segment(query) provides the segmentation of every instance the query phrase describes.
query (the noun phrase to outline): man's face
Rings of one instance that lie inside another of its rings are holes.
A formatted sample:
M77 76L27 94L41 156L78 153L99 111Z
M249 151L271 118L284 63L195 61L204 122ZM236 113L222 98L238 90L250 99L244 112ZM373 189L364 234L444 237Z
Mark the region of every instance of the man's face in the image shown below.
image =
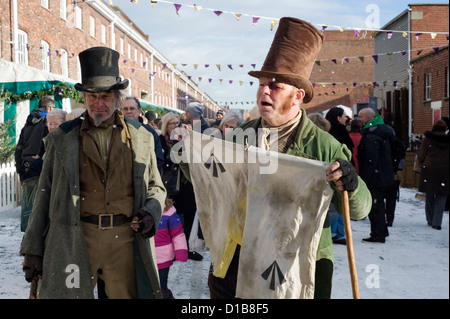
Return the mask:
M98 126L103 122L111 117L117 107L120 100L114 91L106 91L104 92L93 93L87 92L85 94L85 103L87 111L90 116L94 121L95 125Z
M224 122L222 127L223 129L223 133L225 134L232 130L238 126L238 122L236 121L230 120L226 122Z
M292 86L284 83L274 82L270 79L266 78L259 78L259 85L257 93L257 103L261 116L272 126L277 127L283 125L296 116L299 112L299 104L304 96L304 89L299 90Z
M186 120L190 122L192 124L195 119L196 119L190 112L186 111Z
M368 121L369 123L370 119L367 113L362 110L358 113L358 120L361 125L362 126L364 126Z
M216 120L221 120L223 118L223 114L221 113L217 113L216 116Z
M139 117L140 113L140 111L135 100L133 99L126 99L122 104L121 108L125 116L126 116L129 118L137 121Z

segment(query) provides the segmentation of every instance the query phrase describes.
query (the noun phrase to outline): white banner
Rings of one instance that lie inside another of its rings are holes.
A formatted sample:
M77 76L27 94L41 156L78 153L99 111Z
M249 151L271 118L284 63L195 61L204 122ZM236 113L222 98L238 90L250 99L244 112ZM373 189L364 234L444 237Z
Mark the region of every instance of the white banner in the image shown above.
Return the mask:
M237 244L241 244L236 298L313 298L316 254L325 218L332 195L332 190L326 178L327 163L287 155L274 152L268 152L252 147L247 150L242 146L209 136L190 131L185 143L190 146L186 149L186 159L189 163L190 173L195 193L199 218L206 244L210 248L212 262L216 273L225 273ZM269 166L276 169L266 170Z

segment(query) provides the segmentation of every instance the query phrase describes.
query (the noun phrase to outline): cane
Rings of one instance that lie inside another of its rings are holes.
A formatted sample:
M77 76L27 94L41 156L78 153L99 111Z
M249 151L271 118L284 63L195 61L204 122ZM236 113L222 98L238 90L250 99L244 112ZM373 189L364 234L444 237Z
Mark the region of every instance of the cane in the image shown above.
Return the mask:
M39 278L36 274L31 281L30 292L29 299L37 299L37 291Z
M342 203L344 224L346 240L347 252L350 271L351 282L352 284L353 299L360 299L359 293L358 282L356 267L354 254L352 234L350 222L350 211L349 206L348 191L341 191L341 197Z

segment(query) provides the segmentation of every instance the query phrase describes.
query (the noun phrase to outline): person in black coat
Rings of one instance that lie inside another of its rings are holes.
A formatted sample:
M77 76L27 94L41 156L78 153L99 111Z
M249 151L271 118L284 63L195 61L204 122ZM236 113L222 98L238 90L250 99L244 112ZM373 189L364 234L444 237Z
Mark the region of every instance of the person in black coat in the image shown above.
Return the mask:
M371 193L373 201L372 208L369 214L369 219L371 223L371 233L369 238L362 239L364 242L379 243L385 243L385 238L389 235L385 215L385 206L384 195L387 187L394 183L394 172L392 163L390 142L393 138L393 131L383 121L380 115L376 114L374 110L370 108L364 108L358 112L358 119L363 127L362 136L358 149L359 174L368 187Z
M427 223L435 229L440 230L447 197L449 194L449 153L450 137L446 132L446 124L443 120L439 120L434 123L431 131L426 131L424 139L417 153L422 169L420 182L418 190L426 194L425 210Z
M331 126L328 132L334 137L341 143L346 145L351 152L353 153L354 144L346 128L347 115L345 113L343 108L339 107L333 107L327 112L325 117L329 122ZM332 236L333 243L342 244L346 244L345 232L344 225L343 217L339 215L336 209L333 204L330 204L329 212L331 229L333 237ZM351 161L354 167L353 157Z

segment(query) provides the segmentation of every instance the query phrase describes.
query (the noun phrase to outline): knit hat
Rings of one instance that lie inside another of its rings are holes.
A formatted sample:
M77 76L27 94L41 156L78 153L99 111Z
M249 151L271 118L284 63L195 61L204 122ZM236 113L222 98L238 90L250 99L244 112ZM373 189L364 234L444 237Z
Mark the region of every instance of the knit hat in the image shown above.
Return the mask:
M319 30L309 23L296 18L284 17L279 20L279 25L270 49L262 67L260 71L250 71L248 74L254 77L259 78L263 77L273 79L277 82L287 83L305 91L305 96L302 102L307 103L312 99L314 94L313 87L309 80L315 61L321 49L323 42L323 35Z
M203 112L205 108L203 105L198 102L193 102L189 103L186 109L186 111L193 115L196 118L200 118L203 116Z

